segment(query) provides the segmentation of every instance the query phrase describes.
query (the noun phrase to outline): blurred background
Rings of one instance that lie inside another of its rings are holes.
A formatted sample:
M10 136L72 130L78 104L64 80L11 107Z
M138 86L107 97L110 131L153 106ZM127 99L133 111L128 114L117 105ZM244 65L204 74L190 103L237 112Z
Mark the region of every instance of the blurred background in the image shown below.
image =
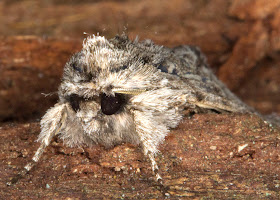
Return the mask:
M39 120L46 110L57 101L56 93L59 84L64 64L74 52L79 51L86 33L103 35L108 38L124 32L133 40L137 35L141 39L152 39L155 43L172 47L182 44L198 45L207 56L210 66L221 80L247 103L265 114L275 112L280 114L280 28L280 0L189 0L144 0L140 1L134 0L23 0L1 0L0 5L0 122L7 122L18 121L23 122Z

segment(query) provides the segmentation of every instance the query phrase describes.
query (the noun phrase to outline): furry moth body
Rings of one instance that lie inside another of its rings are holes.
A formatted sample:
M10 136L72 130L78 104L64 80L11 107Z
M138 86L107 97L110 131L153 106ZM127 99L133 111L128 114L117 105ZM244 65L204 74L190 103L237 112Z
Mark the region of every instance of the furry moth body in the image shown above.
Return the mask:
M45 148L49 145L52 138L56 135L63 139L64 143L69 146L100 144L109 147L126 142L142 145L144 154L148 156L157 179L161 179L155 157L158 150L158 145L163 142L165 137L171 129L176 127L187 111L194 112L208 111L227 112L255 112L242 102L219 81L207 66L205 57L196 47L182 46L171 48L156 45L149 40L141 42L131 41L125 36L117 36L110 41L100 36L90 36L84 41L82 50L74 55L65 66L62 81L58 91L59 101L56 105L48 110L41 120L41 132L38 138L41 145L33 157L33 162L26 165L24 170L11 182L16 182L19 177L25 175L39 159Z

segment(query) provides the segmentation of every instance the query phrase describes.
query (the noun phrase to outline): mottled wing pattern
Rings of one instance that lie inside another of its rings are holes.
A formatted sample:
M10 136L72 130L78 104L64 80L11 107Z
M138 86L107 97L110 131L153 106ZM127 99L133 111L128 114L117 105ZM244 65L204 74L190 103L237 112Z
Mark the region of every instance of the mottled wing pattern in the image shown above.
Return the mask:
M207 65L206 57L202 54L199 48L192 46L179 46L172 49L164 49L170 52L170 56L163 61L159 66L159 69L163 71L171 74L175 76L179 76L185 84L192 88L195 93L196 98L194 102L190 102L202 108L213 109L218 111L241 112L253 112L253 109L249 107L245 104L236 96L220 81L216 77L211 70Z

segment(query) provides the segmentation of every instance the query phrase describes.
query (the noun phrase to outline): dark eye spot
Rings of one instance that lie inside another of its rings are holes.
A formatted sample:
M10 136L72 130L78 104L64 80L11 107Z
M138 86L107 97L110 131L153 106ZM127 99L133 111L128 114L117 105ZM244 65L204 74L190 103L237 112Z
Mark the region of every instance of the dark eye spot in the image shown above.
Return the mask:
M80 73L84 72L83 71L81 67L79 66L77 62L75 62L71 64L72 68L76 71Z
M158 70L159 68L161 72L168 73L168 71L167 67L161 64L158 66L157 65Z
M71 106L74 111L77 112L79 109L80 111L80 102L82 99L82 98L75 94L71 94L73 95L70 95L69 100Z
M171 74L175 75L179 75L177 73L177 70L175 68L173 69Z
M202 77L202 80L205 84L207 82L207 78L206 77Z
M112 115L119 111L122 107L125 102L124 97L123 95L119 94L115 94L115 96L107 96L107 95L103 93L101 96L101 108L102 112L106 115Z

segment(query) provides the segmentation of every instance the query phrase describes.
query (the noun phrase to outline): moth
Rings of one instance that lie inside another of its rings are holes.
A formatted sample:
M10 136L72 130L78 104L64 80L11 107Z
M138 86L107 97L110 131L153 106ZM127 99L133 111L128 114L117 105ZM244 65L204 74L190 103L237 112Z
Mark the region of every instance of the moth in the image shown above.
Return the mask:
M41 132L37 141L41 143L32 160L18 176L12 180L13 183L29 171L39 160L45 149L56 135L61 138L66 145L73 147L87 145L100 144L108 148L126 142L141 145L144 154L150 159L153 172L157 180L161 180L158 170L158 166L155 157L158 151L158 147L172 128L175 128L187 113L212 112L256 112L246 105L237 97L221 82L217 78L207 65L206 58L197 47L184 45L172 48L156 45L150 40L146 40L139 42L137 38L132 42L125 34L108 40L100 36L90 36L84 40L81 51L73 55L71 59L66 63L61 83L58 90L59 99L58 103L48 110L41 120Z

